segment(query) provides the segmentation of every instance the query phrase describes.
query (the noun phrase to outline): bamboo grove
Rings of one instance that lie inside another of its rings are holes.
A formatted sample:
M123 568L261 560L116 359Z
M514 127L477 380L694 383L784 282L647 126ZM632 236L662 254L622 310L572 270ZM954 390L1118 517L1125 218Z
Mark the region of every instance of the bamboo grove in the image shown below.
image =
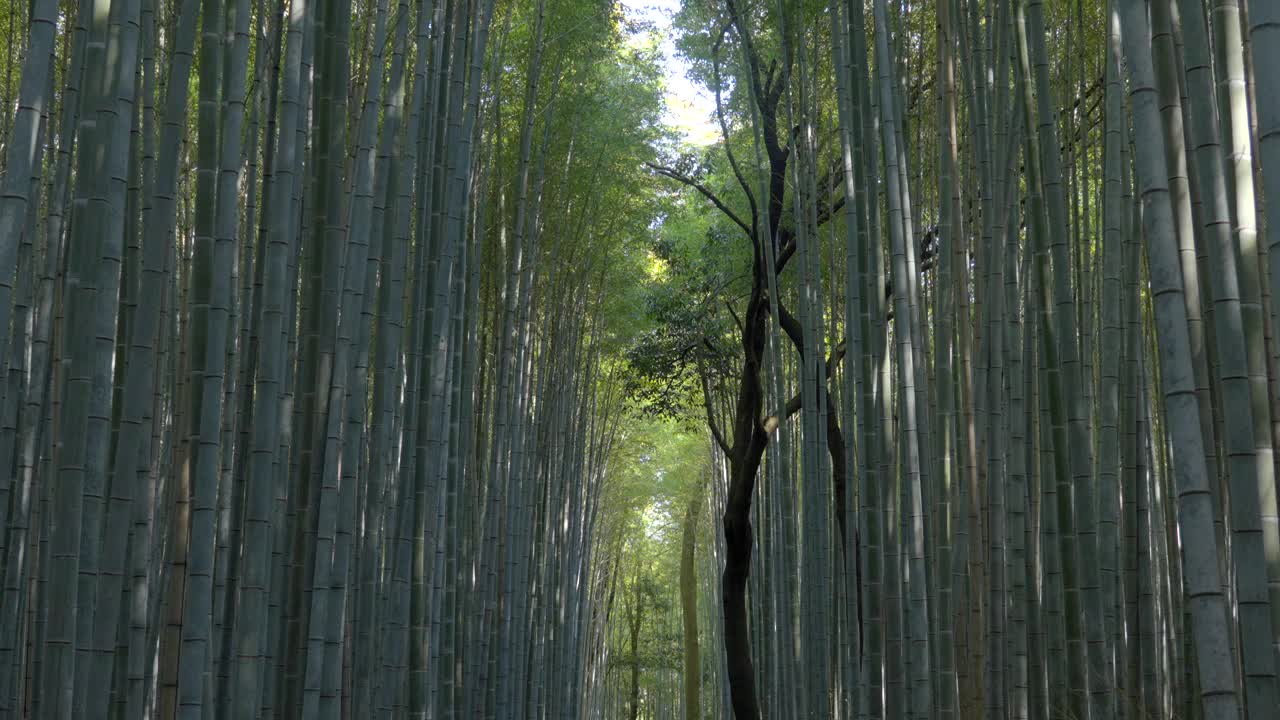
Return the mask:
M1093 718L1275 718L1280 711L1280 522L1275 491L1280 430L1280 222L1266 196L1280 178L1280 3L1260 0L684 0L663 28L633 2L574 0L0 0L0 424L0 718ZM663 42L708 99L709 145L682 139L671 123Z
M612 8L551 2L335 0L42 0L4 4L10 35L0 229L3 389L0 573L0 718L511 717L588 716L605 624L594 619L609 568L592 553L602 490L624 396L605 321L618 301L605 290L631 274L647 219L640 161L652 154L660 102L652 58L630 46Z
M1280 18L1274 2L1227 0L769 2L711 0L682 4L683 49L714 98L719 141L704 155L671 153L649 165L656 178L713 218L702 242L734 253L729 274L678 244L663 251L684 274L665 291L691 293L699 329L653 339L641 369L657 381L686 383L720 453L711 497L724 514L717 546L725 658L717 704L734 717L1271 718L1278 712L1276 666L1280 654L1280 529L1276 516L1277 346L1274 332L1280 227L1267 215L1266 181L1277 184L1277 101L1270 75ZM659 316L687 325L686 311L660 307Z

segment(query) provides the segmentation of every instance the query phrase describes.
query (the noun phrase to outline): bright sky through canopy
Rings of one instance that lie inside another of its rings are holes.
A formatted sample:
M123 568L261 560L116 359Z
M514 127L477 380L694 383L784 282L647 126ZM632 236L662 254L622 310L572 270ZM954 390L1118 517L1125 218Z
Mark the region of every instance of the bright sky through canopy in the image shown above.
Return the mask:
M707 89L686 77L687 62L677 54L673 38L672 17L680 6L680 0L621 0L628 18L652 23L660 41L665 79L665 121L681 133L685 142L700 146L712 144L719 134L713 122L714 101Z

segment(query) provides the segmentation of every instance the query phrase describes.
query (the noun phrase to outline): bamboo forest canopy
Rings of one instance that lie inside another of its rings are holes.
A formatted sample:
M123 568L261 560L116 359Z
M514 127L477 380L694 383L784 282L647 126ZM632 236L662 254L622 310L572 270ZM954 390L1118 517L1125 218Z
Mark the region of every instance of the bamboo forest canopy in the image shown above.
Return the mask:
M1280 336L1280 54L1280 2L1263 0L0 0L0 659L0 719L282 718L693 719L1272 720L1280 710Z

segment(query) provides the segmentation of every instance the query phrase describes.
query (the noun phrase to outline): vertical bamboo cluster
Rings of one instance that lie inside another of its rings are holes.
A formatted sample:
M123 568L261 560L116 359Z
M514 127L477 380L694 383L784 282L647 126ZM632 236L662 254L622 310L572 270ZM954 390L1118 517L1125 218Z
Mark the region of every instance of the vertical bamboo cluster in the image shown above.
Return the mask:
M638 186L657 128L653 62L618 51L623 31L608 12L579 16L571 5L417 0L44 0L4 6L9 35L0 208L0 578L0 715L7 717L579 717L590 713L610 565L595 553L606 476L618 466L613 448L624 406L623 380L613 361L617 294L638 258L629 245L653 212ZM518 115L507 104L514 76L526 88Z
M663 108L661 42L630 8L562 0L31 0L0 4L0 352L0 716L43 718L975 718L1273 718L1280 706L1280 520L1276 489L1280 435L1280 91L1268 73L1280 58L1280 10L1269 0L829 0L725 0L683 4L673 22L691 78L707 86L712 145L681 146Z
M862 422L891 432L889 473L872 501L892 524L865 524L861 538L896 566L877 577L872 566L859 568L864 608L878 596L891 602L886 646L873 645L864 615L862 661L885 680L884 711L865 703L867 715L1020 717L1267 716L1276 705L1273 584L1275 464L1270 432L1274 390L1268 292L1255 235L1263 214L1248 157L1261 136L1252 127L1243 20L1235 4L1117 2L1102 8L1010 0L940 2L921 8L875 3L879 136L860 135L855 111L840 111L846 158L858 150L882 158L883 182L865 172L846 183L845 203L877 203L889 227L845 253L891 255L895 355L885 358L898 380L886 401L897 407L893 428L863 409L875 387L849 380L850 436L866 455L885 447L862 441ZM938 59L935 76L898 82L893 73L914 71L912 46L932 41ZM861 31L851 21L832 42L837 73ZM917 472L930 510L921 529L914 494ZM921 613L911 584L927 583L926 601L944 606ZM919 176L938 180L911 198L903 188ZM931 696L917 691L917 670L929 663ZM912 242L910 218L931 224L925 239ZM911 323L932 329L933 344L911 353L921 334ZM837 84L855 88L867 78L846 70ZM912 127L934 117L936 143ZM916 362L924 362L925 399L920 400ZM937 260L912 268L912 249ZM851 308L842 327L866 327ZM928 560L918 571L910 562L918 551ZM933 115L910 110L932 100ZM849 259L847 287L860 266ZM924 441L930 464L917 464ZM932 97L915 88L933 82Z
M703 378L706 419L731 472L723 521L726 671L734 717L1268 717L1277 707L1276 470L1275 226L1267 197L1277 123L1264 67L1278 18L1269 3L1117 0L1108 4L1025 0L947 0L809 5L734 0L685 13L686 29L711 65L720 137L708 176L654 165L714 209L717 226L739 236L752 257L725 335L736 343L727 372Z

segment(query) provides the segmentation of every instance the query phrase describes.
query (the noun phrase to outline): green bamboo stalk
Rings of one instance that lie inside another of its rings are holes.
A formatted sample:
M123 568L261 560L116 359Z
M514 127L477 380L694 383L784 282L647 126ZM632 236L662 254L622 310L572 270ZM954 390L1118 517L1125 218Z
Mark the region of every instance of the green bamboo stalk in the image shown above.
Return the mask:
M1124 52L1131 86L1130 97L1134 111L1138 177L1143 204L1143 222L1156 316L1166 413L1177 474L1178 529L1187 540L1182 546L1185 587L1195 641L1195 665L1199 672L1201 707L1206 718L1236 718L1240 715L1233 669L1227 650L1226 610L1221 594L1206 468L1203 463L1204 436L1199 431L1199 413L1196 408L1190 348L1178 266L1163 147L1159 141L1150 32L1142 3L1129 1L1120 5Z

